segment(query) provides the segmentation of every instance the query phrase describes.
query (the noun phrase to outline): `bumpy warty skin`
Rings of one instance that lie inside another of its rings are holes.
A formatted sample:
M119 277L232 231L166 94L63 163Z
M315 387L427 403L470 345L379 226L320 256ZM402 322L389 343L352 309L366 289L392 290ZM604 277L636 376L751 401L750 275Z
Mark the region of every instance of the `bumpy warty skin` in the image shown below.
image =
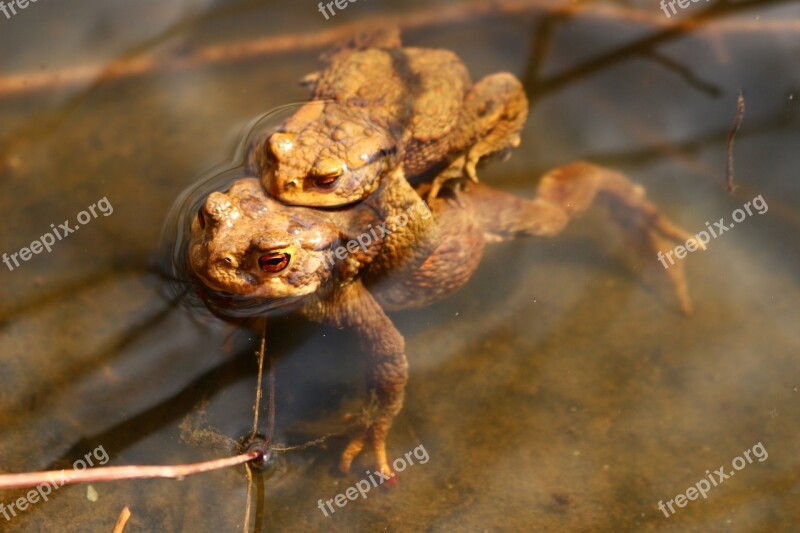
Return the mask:
M527 117L528 103L521 83L510 73L492 74L473 84L464 63L453 53L446 50L403 47L396 31L376 33L346 45L326 56L323 69L306 77L304 81L311 89L312 101L304 105L275 131L266 132L252 143L248 157L250 171L260 176L270 194L288 204L320 207L342 206L364 199L373 192L388 168L401 167L406 178L414 184L434 180L441 184L453 179L464 177L476 180L475 167L480 159L519 146L519 134Z

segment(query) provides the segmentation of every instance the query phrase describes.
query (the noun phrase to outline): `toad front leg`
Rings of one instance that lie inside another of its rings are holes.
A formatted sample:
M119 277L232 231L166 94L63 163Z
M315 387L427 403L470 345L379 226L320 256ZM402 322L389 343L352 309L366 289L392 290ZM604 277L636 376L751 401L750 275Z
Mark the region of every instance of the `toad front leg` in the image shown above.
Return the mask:
M471 203L478 214L490 240L504 240L522 234L541 236L552 236L560 232L570 220L580 216L598 196L610 205L612 217L629 233L631 240L644 246L655 257L658 252L667 253L678 243L694 240L698 248L706 249L701 242L673 224L646 198L644 188L617 172L582 162L578 162L552 170L543 177L539 184L537 197L532 200L523 199L476 184L461 196ZM680 310L690 315L692 308L683 264L679 262L664 271L677 294Z
M405 344L402 336L380 306L360 281L354 281L337 288L330 297L307 306L305 313L309 318L337 327L346 327L355 329L368 358L366 382L367 388L367 403L362 423L342 454L340 468L344 472L348 472L353 461L367 444L371 445L375 457L377 469L387 477L391 475L386 449L386 439L393 420L402 408L405 387L408 377L408 365L405 353Z
M372 288L376 283L388 284L410 277L440 244L440 231L435 219L426 203L410 184L406 181L402 167L398 167L385 175L379 188L373 196L364 202L372 206L384 224L386 233L379 252L365 273L366 285Z

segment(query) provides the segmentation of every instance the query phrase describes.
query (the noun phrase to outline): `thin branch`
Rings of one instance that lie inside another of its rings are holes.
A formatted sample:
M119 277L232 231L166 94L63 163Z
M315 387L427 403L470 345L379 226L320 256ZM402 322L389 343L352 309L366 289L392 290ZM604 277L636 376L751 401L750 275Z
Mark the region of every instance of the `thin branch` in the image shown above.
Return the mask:
M256 396L254 408L254 417L253 428L250 439L252 441L257 438L258 433L260 406L262 395L267 323L266 317L262 321L262 332L259 352L258 353L258 374L256 390ZM272 367L271 361L268 360L269 385L268 410L268 434L266 438L266 449L268 450L272 443L272 439L274 432L275 404L274 389L274 373ZM254 477L250 464L246 464L247 484L247 488L245 517L243 527L243 533L248 533L250 521L252 501L252 492L254 481ZM262 453L259 460L266 459Z
M100 467L67 473L65 469L29 473L0 475L0 489L10 489L29 488L48 483L60 486L82 483L118 481L125 480L159 478L177 479L181 480L187 476L214 471L249 462L259 458L261 454L257 452L248 452L236 456L196 463L180 465L158 466L126 466Z
M243 533L248 533L250 529L250 525L251 507L252 497L253 477L252 470L248 464L246 465L247 487L246 502L245 517L243 525Z
M121 512L118 518L112 533L123 533L131 514L129 507L125 506Z
M733 123L728 133L726 143L726 151L727 155L726 162L726 188L727 192L732 193L735 187L733 182L734 172L734 164L733 149L736 135L741 125L745 111L745 102L743 94L740 92L737 99L737 112Z
M251 435L251 439L254 439L258 433L259 417L262 394L263 371L265 354L266 332L266 319L263 320L262 333L260 347L258 354L258 374L254 407L254 414L253 429ZM270 400L270 408L272 408L272 403Z
M273 442L275 427L275 413L276 409L275 400L275 377L274 364L271 357L267 357L266 361L268 373L268 385L269 389L268 404L268 423L266 439L270 446ZM265 329L264 335L266 335L266 324Z
M664 29L679 33L686 33L700 29L697 19L670 20L656 13L593 3L563 4L555 5L545 0L499 0L492 2L474 0L451 6L425 9L400 16L371 16L321 31L316 30L298 34L287 34L253 39L244 41L206 46L189 55L158 58L152 55L125 56L109 62L73 66L50 72L31 71L0 77L0 98L30 93L36 91L69 87L97 81L106 81L140 76L163 70L180 70L250 59L282 53L318 50L344 39L366 27L397 26L405 30L416 30L468 22L478 19L514 17L523 14L540 12L566 16L581 15L607 21L629 23ZM714 30L720 32L800 32L800 19L777 19L760 21L736 21L714 22Z
M544 16L538 23L533 33L533 37L530 48L531 49L529 63L526 69L525 79L535 83L539 81L542 72L545 70L547 59L552 50L557 30L572 16L562 13L551 13Z
M673 59L655 50L650 50L645 54L659 64L673 71L683 78L688 85L712 97L717 98L723 94L723 90L718 86L701 78L688 67Z

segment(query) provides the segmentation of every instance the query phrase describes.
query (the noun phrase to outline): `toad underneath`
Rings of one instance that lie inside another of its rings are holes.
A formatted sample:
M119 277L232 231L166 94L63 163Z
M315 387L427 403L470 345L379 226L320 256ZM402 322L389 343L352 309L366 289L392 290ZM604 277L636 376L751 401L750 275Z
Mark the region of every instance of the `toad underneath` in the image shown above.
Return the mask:
M227 191L211 193L192 222L187 262L192 275L204 286L205 303L221 312L241 316L263 316L274 311L294 311L323 324L355 331L367 356L367 404L359 426L341 455L340 470L348 471L355 457L368 445L373 451L377 469L387 476L392 476L385 445L392 421L402 408L408 370L403 337L385 312L420 307L444 298L467 282L479 264L486 245L522 236L550 237L560 233L570 220L583 213L596 197L608 202L613 217L635 240L648 244L649 251L664 250L691 237L671 224L645 197L643 189L618 173L579 162L553 171L542 177L535 199L522 199L477 183L457 195L440 195L429 201L431 215L421 221L438 226L439 243L417 268L398 276L386 275L382 266L377 276L372 268L384 251L382 240L373 241L367 249L354 248L346 259L332 264L327 257L343 243L354 239L383 220L369 198L346 209L328 210L286 205L269 197L256 178L239 179ZM681 264L666 272L676 286L683 308L690 304ZM381 197L381 187L390 188L404 177L397 171L386 174L374 197ZM422 185L419 192L426 193L429 185ZM404 246L414 248L413 237Z

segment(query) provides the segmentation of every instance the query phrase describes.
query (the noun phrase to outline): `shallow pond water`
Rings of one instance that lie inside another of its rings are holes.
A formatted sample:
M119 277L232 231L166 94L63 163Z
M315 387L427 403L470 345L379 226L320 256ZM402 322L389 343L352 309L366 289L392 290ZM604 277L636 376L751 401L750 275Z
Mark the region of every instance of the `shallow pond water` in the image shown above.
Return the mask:
M761 194L769 211L750 216L684 260L695 310L690 318L680 314L656 258L637 253L600 205L555 239L531 239L491 246L471 282L453 297L425 309L391 315L406 339L411 372L404 406L388 439L393 458L423 446L429 459L408 468L390 490L373 490L326 517L317 506L364 479L370 457L364 455L346 477L335 470L345 439L279 454L272 469L253 478L251 529L262 531L355 530L417 531L797 531L800 527L800 268L800 3L751 1L688 34L670 36L667 27L711 7L700 2L668 20L655 3L576 5L572 13L543 2L355 2L327 21L312 3L188 0L131 2L34 2L10 19L0 15L0 202L4 215L0 252L13 253L104 198L110 208L12 271L0 264L0 472L66 468L101 446L111 465L186 463L230 455L252 426L258 334L172 303L158 270L160 233L169 209L182 190L230 159L243 128L266 110L307 97L296 81L316 68L316 55L350 31L388 21L401 25L406 44L455 50L476 78L506 69L524 80L533 106L520 146L508 161L481 168L483 182L523 196L533 196L539 175L580 158L618 168L643 185L662 212L690 232L700 231ZM7 520L0 514L0 531L109 531L125 504L133 511L126 531L242 531L248 487L244 467L177 480L151 480L68 486ZM361 406L363 357L352 334L281 316L269 322L267 348L276 365L275 442L291 447L342 430L344 415ZM659 507L734 460L759 444L768 453L666 517ZM725 192L725 142L741 89L748 108L735 144L735 194ZM25 492L0 490L0 502L8 506Z

